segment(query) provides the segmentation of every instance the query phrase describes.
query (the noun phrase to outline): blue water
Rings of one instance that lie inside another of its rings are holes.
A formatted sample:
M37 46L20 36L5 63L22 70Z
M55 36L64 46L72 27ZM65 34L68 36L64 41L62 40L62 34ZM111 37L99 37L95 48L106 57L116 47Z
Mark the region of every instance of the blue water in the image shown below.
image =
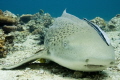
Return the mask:
M41 9L42 9L46 12L50 13L53 16L51 17L56 17L60 16L65 8L67 8L67 12L72 14L80 18L85 18L92 19L98 16L103 18L108 21L109 20L117 14L120 14L120 0L0 0L0 9L4 10L2 11L8 10L15 14L33 14L37 12Z

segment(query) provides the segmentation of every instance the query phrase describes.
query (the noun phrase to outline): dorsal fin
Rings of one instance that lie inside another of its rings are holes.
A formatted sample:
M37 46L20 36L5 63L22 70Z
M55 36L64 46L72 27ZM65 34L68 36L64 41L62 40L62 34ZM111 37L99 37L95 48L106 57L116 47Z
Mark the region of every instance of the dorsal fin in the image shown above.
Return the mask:
M83 20L78 18L78 17L75 16L66 12L66 8L63 12L62 16L60 17L67 18L74 21L75 22L80 23L82 21L83 23Z

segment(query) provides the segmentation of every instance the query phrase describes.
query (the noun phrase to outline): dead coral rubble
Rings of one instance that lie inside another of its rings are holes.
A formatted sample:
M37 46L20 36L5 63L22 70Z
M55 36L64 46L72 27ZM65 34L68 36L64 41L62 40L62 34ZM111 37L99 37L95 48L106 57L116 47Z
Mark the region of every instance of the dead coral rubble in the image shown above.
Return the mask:
M24 43L28 38L26 37L30 35L34 36L34 35L38 36L38 40L39 40L38 44L43 44L44 42L44 35L45 29L49 27L52 23L53 22L53 18L49 15L51 14L45 13L43 12L45 11L40 11L42 12L39 12L33 15L22 15L21 17L17 17L18 20L19 19L16 25L15 26L13 22L15 21L11 21L11 22L8 20L10 22L10 24L6 23L5 22L7 21L7 20L1 21L4 22L1 26L0 24L0 26L3 28L1 29L0 30L4 31L3 34L8 35L4 37L2 34L1 36L5 38L3 39L5 40L1 40L0 38L1 44L0 42L1 46L0 44L1 48L0 46L2 52L0 54L1 57L7 54L4 53L7 52L9 54L11 54L15 52L16 51L20 50L24 50L25 48L24 46L23 48L21 44L21 48L19 44L20 44ZM2 13L4 12L0 11L0 15L4 17L5 18L10 19L8 18L13 19L17 20L16 19L16 18L12 17L8 17L8 15L7 14L8 12L5 13L5 15ZM3 47L4 45L7 49L7 50L4 48ZM18 45L18 47L15 46ZM7 16L5 16L6 15L7 15ZM5 34L6 33L8 34Z
M120 14L118 14L109 21L107 26L110 31L114 31L118 30L116 31L120 30Z
M1 28L0 30L0 58L6 57L6 56L8 52L8 48L9 44L13 43L13 39L14 37L10 35L4 34L4 32ZM11 45L11 47L12 47L12 46Z
M7 10L3 12L4 17L5 16L8 16L13 18L17 18L17 16L11 12Z
M0 15L3 15L3 13L1 9L0 11Z
M4 25L2 29L6 32L4 33L8 33L12 31L16 31L17 30L17 26L10 26Z
M0 57L5 57L6 55L5 42L5 36L3 30L0 29Z
M53 19L49 13L45 13L41 15L40 11L39 13L34 14L32 18L33 21L34 19L36 24L37 23L38 25L38 23L42 25L47 28L52 24L54 20Z
M20 19L21 22L26 23L31 20L32 15L30 14L25 14L21 16Z
M17 22L17 16L16 16L12 13L9 11L5 11L4 13L1 9L0 12L0 57L6 57L6 53L8 52L8 47L7 47L9 42L12 42L8 40L12 40L8 38L8 37L12 38L7 34L4 34L12 31L15 31L17 28L17 26L12 26L14 25L18 25L16 24Z
M16 23L16 20L13 18L8 17L1 15L0 16L0 26L7 25L12 25Z
M99 17L97 17L93 19L90 21L97 25L104 30L106 30L106 23L104 19Z

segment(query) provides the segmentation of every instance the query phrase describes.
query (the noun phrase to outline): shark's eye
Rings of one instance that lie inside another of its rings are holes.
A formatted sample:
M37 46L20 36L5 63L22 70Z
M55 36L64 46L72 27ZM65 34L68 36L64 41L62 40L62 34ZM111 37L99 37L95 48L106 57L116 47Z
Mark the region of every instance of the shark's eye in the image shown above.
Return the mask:
M63 44L64 47L67 47L67 43L66 40Z
M63 40L62 46L63 44L63 48L68 49L68 46L69 42L65 40L64 42Z

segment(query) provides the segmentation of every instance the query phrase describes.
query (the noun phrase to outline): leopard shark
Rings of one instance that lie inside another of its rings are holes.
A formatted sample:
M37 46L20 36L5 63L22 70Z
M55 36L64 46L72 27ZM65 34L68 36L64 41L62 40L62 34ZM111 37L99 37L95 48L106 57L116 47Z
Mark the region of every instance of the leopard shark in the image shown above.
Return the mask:
M85 18L84 19L80 19L77 17L73 15L66 12L66 10L64 10L62 15L59 17L57 17L53 23L53 25L49 27L45 34L44 46L45 44L44 50L39 52L33 56L30 57L20 62L10 66L3 66L2 70L3 69L12 69L22 65L28 62L41 58L48 59L59 64L60 65L73 70L84 71L90 72L93 71L101 71L113 65L115 61L115 57L114 50L110 42L110 41L105 32L96 25L91 22Z

